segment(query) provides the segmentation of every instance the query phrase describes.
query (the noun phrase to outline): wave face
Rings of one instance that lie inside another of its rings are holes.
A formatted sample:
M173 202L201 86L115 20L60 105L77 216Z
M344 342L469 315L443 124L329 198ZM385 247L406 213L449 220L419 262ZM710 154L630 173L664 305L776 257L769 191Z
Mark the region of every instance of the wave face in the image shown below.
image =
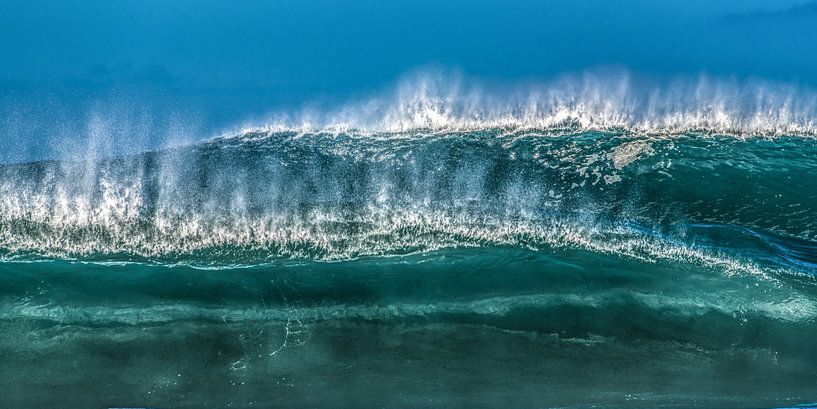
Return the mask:
M817 346L807 340L817 333L817 138L799 135L755 136L701 132L646 134L629 129L592 130L575 123L556 126L428 127L389 132L256 130L187 147L91 161L43 162L0 166L0 348L10 357L0 369L1 385L23 385L0 400L16 407L62 405L81 407L101 404L96 398L62 394L70 387L93 387L117 401L199 408L204 401L217 405L313 407L329 400L343 406L494 406L513 395L515 405L729 407L782 405L817 400ZM32 359L49 371L35 384L20 380ZM95 368L93 376L76 368Z
M211 265L255 263L284 258L332 260L423 252L442 248L505 245L536 249L570 246L652 260L664 257L705 258L710 254L733 254L738 261L749 248L768 254L762 262L796 270L814 268L808 249L817 234L817 141L800 137L738 139L728 136L680 135L668 137L642 137L622 133L489 129L474 132L381 134L376 136L342 133L255 132L189 147L93 162L47 162L0 167L0 248L7 259L50 257L116 261L151 260Z

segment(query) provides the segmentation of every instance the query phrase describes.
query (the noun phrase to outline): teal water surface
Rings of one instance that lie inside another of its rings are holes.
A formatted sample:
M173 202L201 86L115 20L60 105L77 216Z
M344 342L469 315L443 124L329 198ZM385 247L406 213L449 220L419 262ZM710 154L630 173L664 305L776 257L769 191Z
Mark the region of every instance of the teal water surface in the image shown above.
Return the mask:
M550 130L493 128L453 132L416 131L396 134L253 132L188 147L85 162L41 162L0 167L0 386L2 407L475 407L789 407L817 399L817 197L817 140L799 136L760 137L710 134L643 135L622 131L581 131L568 127Z

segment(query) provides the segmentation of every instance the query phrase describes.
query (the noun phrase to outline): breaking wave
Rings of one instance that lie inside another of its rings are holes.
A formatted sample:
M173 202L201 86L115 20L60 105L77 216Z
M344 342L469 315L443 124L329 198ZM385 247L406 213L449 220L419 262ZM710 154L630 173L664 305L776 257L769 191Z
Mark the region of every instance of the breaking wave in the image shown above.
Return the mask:
M616 132L489 128L472 131L440 132L419 131L373 135L357 133L256 131L186 147L88 162L44 162L0 167L0 247L6 259L75 258L102 261L148 261L235 265L290 259L336 260L417 253L457 247L511 246L532 249L575 247L650 261L672 259L725 267L731 270L758 273L764 266L801 271L814 269L817 190L813 185L817 144L814 139L798 137L758 138L688 134L665 137Z

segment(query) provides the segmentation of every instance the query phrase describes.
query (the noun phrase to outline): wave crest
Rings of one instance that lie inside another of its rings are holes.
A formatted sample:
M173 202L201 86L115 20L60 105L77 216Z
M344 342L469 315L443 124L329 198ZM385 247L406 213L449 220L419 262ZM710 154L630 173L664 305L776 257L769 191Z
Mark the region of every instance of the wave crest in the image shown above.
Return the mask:
M692 132L744 136L817 135L817 93L793 85L760 81L721 80L702 75L697 80L681 79L662 83L652 80L635 78L626 71L590 71L582 75L568 75L551 82L487 87L472 79L456 74L424 71L407 76L395 90L376 97L354 100L337 109L305 108L300 115L275 115L263 126L253 125L245 128L244 132L269 131L340 132L403 133L419 130L444 131L470 131L495 128L586 131L591 130L622 130L634 133L661 134L676 134Z

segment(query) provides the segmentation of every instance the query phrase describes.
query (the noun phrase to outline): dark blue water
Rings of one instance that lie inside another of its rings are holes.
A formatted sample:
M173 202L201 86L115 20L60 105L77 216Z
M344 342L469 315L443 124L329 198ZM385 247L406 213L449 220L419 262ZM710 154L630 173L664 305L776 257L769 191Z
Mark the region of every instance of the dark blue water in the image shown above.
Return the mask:
M459 131L412 130L392 133L257 131L174 149L83 161L55 161L2 166L0 173L0 386L2 407L100 407L115 406L190 407L760 407L789 406L817 399L817 176L817 142L812 136L784 135L751 136L696 132L649 134L621 130L587 131L568 124L561 128L485 127Z

